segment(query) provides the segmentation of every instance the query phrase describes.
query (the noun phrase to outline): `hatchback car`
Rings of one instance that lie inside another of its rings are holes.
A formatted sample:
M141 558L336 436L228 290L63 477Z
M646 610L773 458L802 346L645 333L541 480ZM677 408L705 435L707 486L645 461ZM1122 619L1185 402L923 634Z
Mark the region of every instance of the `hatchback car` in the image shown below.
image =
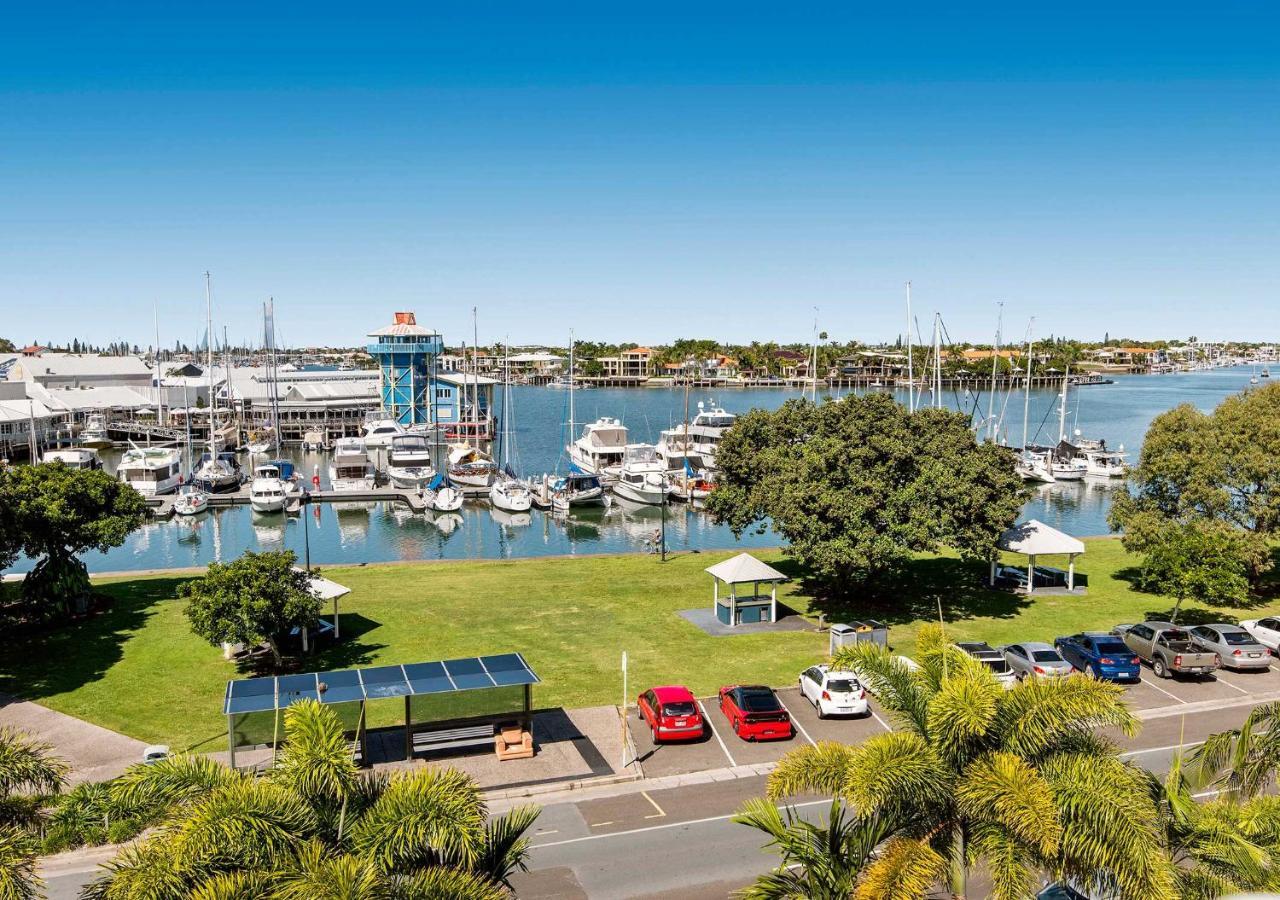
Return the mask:
M638 696L637 703L640 720L648 724L652 732L654 742L659 743L666 740L682 740L702 738L704 731L704 722L695 698L687 688L682 686L662 686L649 689Z
M720 707L735 734L746 741L780 739L787 739L793 737L793 727L787 711L771 688L759 685L736 685L722 688L719 693Z
M1240 627L1246 631L1260 644L1274 652L1280 647L1280 620L1272 616L1258 620L1248 620L1240 622Z
M830 715L848 715L865 716L870 714L866 691L855 674L847 671L832 670L825 664L807 668L799 677L800 694L814 706L820 720Z
M1003 654L991 647L985 642L959 642L955 646L985 665L992 673L1000 684L1007 689L1012 688L1016 683L1016 675Z
M1268 648L1257 641L1250 633L1240 626L1225 624L1211 624L1190 628L1189 633L1192 641L1200 648L1217 653L1224 667L1236 669L1264 669L1270 666L1271 654Z
M1075 670L1052 645L1042 642L1028 642L1019 644L1012 644L1003 648L1004 658L1019 680L1029 677L1044 679L1060 677L1069 675Z

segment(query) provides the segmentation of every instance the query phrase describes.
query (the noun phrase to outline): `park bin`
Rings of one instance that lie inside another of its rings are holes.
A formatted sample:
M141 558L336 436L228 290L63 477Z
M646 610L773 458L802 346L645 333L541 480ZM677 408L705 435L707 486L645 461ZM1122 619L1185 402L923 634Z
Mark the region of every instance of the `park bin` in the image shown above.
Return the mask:
M856 630L849 624L833 624L829 632L829 655L834 655L839 648L854 644L857 640Z
M887 647L888 643L888 627L883 623L873 620L868 620L853 623L857 641L875 643Z

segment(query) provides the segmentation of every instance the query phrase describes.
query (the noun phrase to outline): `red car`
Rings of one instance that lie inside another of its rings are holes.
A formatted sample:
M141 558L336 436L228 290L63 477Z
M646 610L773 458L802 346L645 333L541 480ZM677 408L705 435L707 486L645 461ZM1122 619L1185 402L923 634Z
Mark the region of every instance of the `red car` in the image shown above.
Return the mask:
M655 744L664 740L694 739L703 737L704 723L695 698L687 688L682 686L664 686L648 689L637 698L640 720L647 722L652 731Z
M736 685L722 688L719 693L721 710L729 722L735 734L747 741L781 739L790 739L793 735L793 727L787 711L771 688L759 685Z

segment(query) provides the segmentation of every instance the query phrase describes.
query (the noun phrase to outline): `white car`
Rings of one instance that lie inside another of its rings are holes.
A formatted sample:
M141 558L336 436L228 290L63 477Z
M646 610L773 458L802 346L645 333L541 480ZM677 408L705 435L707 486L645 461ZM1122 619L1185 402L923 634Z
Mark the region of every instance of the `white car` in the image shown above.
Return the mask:
M865 716L870 714L866 691L855 674L847 671L830 670L829 666L822 664L806 669L799 677L799 689L802 696L813 704L819 718L823 719L830 715L844 715Z
M1280 651L1280 619L1273 617L1269 617L1258 620L1246 620L1239 623L1240 627L1244 629L1260 644L1274 652Z

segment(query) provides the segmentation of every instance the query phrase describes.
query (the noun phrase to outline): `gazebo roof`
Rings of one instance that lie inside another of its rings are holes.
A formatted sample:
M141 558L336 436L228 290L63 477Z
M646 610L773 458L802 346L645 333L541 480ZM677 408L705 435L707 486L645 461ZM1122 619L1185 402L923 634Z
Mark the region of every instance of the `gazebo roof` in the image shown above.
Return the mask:
M313 595L322 600L337 599L350 593L350 589L329 579L313 574L309 586ZM306 571L299 567L295 566L295 571Z
M786 576L747 553L741 553L736 556L704 569L717 579L728 584L787 581Z
M1035 519L1031 519L1005 531L998 540L999 549L1027 555L1078 554L1085 552L1085 546L1082 541Z

